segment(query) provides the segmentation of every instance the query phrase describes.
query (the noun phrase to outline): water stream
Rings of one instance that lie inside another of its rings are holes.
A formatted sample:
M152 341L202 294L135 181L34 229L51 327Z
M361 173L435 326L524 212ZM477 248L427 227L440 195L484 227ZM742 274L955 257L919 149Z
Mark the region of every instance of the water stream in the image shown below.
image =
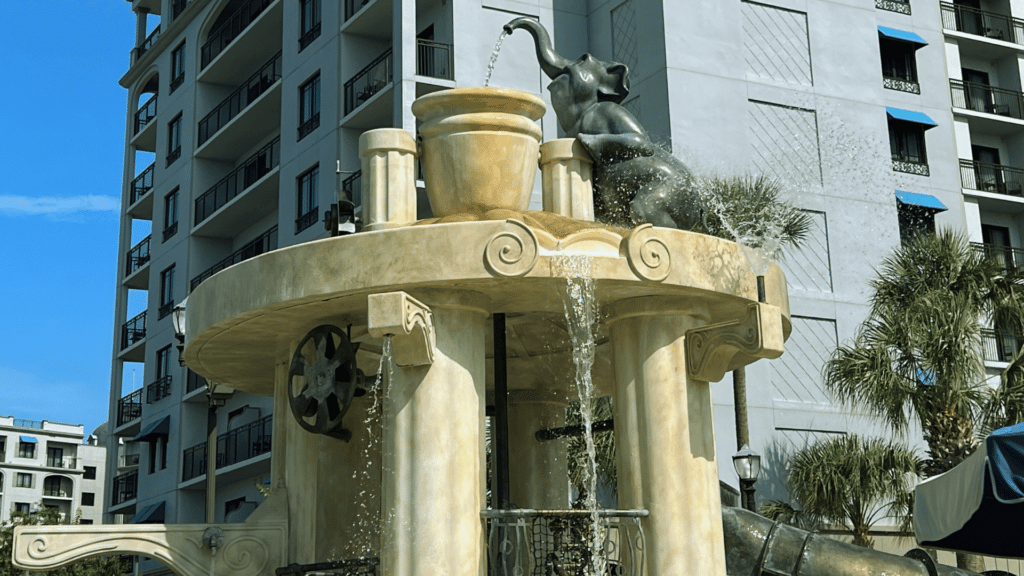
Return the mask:
M584 504L591 513L592 528L591 555L594 574L601 575L605 573L604 541L605 536L598 513L596 449L594 442L592 404L594 396L594 386L591 373L595 356L595 334L597 323L597 304L592 273L592 258L584 255L563 255L555 258L555 265L566 278L566 289L562 296L575 369L574 381L580 403L580 412L584 427L587 456L585 480L586 492Z
M366 393L369 404L363 424L367 431L367 441L363 449L362 458L363 465L353 473L353 479L360 487L356 500L359 507L356 516L356 548L364 558L376 556L376 546L372 539L372 535L379 524L379 496L373 498L369 491L373 485L374 471L380 467L383 455L381 451L382 411L381 400L385 376L389 382L393 372L392 336L384 336L381 356L375 380Z
M504 39L509 34L503 30L499 36L489 60L486 76L483 84L486 88L488 86L497 60L501 45Z

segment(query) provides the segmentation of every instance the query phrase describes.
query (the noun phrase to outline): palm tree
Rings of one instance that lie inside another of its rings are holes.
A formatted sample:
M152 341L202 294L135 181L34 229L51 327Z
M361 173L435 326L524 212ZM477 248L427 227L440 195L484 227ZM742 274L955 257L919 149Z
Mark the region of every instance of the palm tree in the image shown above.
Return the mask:
M804 508L798 511L785 503L774 501L764 504L761 509L766 516L785 516L815 525L824 522L844 525L852 532L854 544L872 548L873 542L869 535L870 527L885 517L899 518L904 529L908 528L912 486L911 479L918 469L920 459L904 445L879 439L867 439L851 434L820 440L800 450L790 460L787 468L789 489Z

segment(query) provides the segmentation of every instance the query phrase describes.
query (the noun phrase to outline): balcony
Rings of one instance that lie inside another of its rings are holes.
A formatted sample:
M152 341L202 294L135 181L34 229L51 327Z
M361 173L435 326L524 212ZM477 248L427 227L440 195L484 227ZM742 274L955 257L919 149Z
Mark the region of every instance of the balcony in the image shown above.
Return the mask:
M186 389L186 395L198 389L207 387L207 383L206 379L189 369L187 370Z
M1024 21L997 13L980 10L972 7L942 2L940 3L943 28L986 38L1021 44L1024 39Z
M55 468L72 469L78 468L78 459L75 457L62 457L56 458L48 456L46 460L46 466Z
M342 189L347 193L348 197L353 204L355 208L361 207L361 170L354 172L354 173L342 181Z
M993 330L982 330L982 337L985 361L1001 362L1010 362L1014 360L1024 344L1024 337L1020 334L1007 331Z
M134 135L138 135L156 116L157 112L157 95L155 94L134 114Z
M1003 116L1019 119L1024 119L1022 114L1024 97L1021 92L997 88L989 85L950 79L952 104L954 108Z
M247 28L253 23L274 0L250 0L233 13L223 25L209 34L207 43L201 47L201 68L205 68L211 62Z
M134 470L115 477L113 481L112 498L112 506L116 506L123 503L137 498L138 476L138 471Z
M417 75L450 80L454 80L453 63L453 48L451 44L422 39L417 39Z
M198 143L200 147L204 144L219 131L281 79L282 52L278 52L269 62L265 63L262 67L226 98L213 110L201 119L198 126Z
M170 391L173 380L172 375L166 375L147 385L146 390L146 403L151 404L170 395Z
M997 259L1001 264L1004 270L1011 271L1015 271L1024 267L1024 249L1007 246L999 246L991 244L975 243L971 243L972 248L980 255Z
M126 269L125 276L129 277L144 266L150 261L150 251L151 235L146 237L138 243L128 252L126 260Z
M371 0L345 0L345 10L344 17L346 21L349 19L364 6L368 4Z
M892 167L894 171L923 176L929 176L930 172L928 164L926 163L915 161L907 158L897 157L892 157Z
M487 547L488 573L497 576L512 576L516 574L595 574L599 570L591 549L594 523L589 510L489 510L480 512L487 522ZM640 519L648 515L647 510L598 510L598 522L604 541L602 563L606 567L600 573L626 576L642 576L645 545Z
M271 449L272 427L272 415L267 415L251 423L240 427L218 436L217 443L217 459L216 463L218 470L249 460L263 454L269 453ZM187 481L202 475L206 473L207 463L207 447L205 442L184 450L183 455L183 471L182 482Z
M121 348L122 352L133 346L146 338L146 321L147 311L144 311L126 322L122 327L122 339Z
M155 170L155 162L133 179L130 189L130 201L129 205L133 205L152 190L153 186L153 181Z
M194 223L197 226L271 172L280 164L280 137L277 137L196 199Z
M393 64L392 51L389 49L357 73L344 84L345 115L349 114L362 105L392 82Z
M144 41L144 42L135 48L135 53L134 62L138 62L148 49L149 50L160 36L161 29L159 26L150 33L150 34Z
M911 14L910 0L875 0L875 8L909 15Z
M889 89L916 94L920 95L920 84L915 79L883 75L883 87Z
M960 159L960 166L961 182L963 189L976 190L996 194L1021 198L1024 187L1024 170L996 164Z
M116 427L120 427L140 418L142 411L142 398L143 390L140 389L121 398L118 402Z
M218 262L192 279L190 286L190 291L195 289L204 281L216 273L233 265L278 248L278 227L274 226L269 230L244 246L226 258Z
M172 0L171 5L171 20L178 18L181 14L187 7L191 0Z

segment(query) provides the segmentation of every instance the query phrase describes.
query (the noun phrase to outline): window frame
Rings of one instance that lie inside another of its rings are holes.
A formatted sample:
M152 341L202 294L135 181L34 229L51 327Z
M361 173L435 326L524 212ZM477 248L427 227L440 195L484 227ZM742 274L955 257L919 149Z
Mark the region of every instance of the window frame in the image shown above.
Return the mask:
M174 303L174 280L176 264L172 264L160 272L160 298L159 302L158 319L161 319L166 316L172 311Z
M185 55L184 53L186 41L184 40L170 52L170 66L171 78L169 88L169 93L172 93L183 84L185 75Z
M911 122L889 119L889 134L891 157L893 161L912 163L927 166L927 156L925 130L921 125ZM916 147L920 150L915 151L911 149Z
M300 141L318 128L320 124L321 90L321 73L319 69L315 74L299 86L299 109L298 140Z
M93 480L97 479L97 467L93 466L83 466L84 471L83 478L85 480Z
M167 149L166 166L169 166L177 160L181 156L182 146L182 119L183 115L179 112L172 120L168 122Z
M57 446L50 446L48 445L46 449L46 454L47 466L54 467L60 467L63 462L63 456L64 448ZM55 460L58 464L52 464ZM55 454L57 458L53 458Z
M301 52L320 36L322 25L322 0L300 0L299 5L299 52Z
M30 489L34 488L34 474L25 472L16 472L14 488L26 488ZM25 482L27 477L27 485Z
M36 444L29 442L23 442L19 441L18 458L35 459L36 457Z
M920 87L916 59L916 48L913 44L889 38L880 38L879 43L883 84L885 88L918 94L920 94Z
M296 234L310 227L316 222L319 211L319 162L296 177Z
M164 218L163 241L166 241L175 235L178 229L178 218L179 198L180 187L175 187L173 190L164 196Z
M95 506L95 492L82 492L81 497L80 506Z

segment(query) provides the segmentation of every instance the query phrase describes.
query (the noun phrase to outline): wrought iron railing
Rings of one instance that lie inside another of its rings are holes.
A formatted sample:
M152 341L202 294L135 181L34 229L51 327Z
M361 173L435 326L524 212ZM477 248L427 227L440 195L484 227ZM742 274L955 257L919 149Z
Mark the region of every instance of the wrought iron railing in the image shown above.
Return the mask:
M250 0L233 13L223 25L209 34L207 42L201 48L201 68L204 68L215 58L257 18L274 0Z
M174 149L169 152L166 157L166 162L165 166L169 167L172 164L181 157L182 149L180 145Z
M140 389L119 399L117 413L117 428L141 417L142 409L142 400L143 390Z
M317 38L321 35L321 22L316 22L311 28L300 36L299 41L299 52L303 50Z
M1024 20L967 6L944 2L940 3L943 28L1019 44L1024 40Z
M1005 271L1014 271L1024 267L1024 249L1007 246L1000 246L991 244L977 243L971 243L972 248L978 253L983 256L993 258L999 261Z
M376 557L371 557L307 564L301 565L296 563L275 569L275 576L306 576L310 574L320 574L336 576L375 576L377 572L377 567L380 563L380 559Z
M1024 188L1024 170L1002 165L961 159L960 164L961 183L963 188L1020 197Z
M345 115L350 113L388 85L392 80L393 66L392 52L390 48L357 73L344 84L345 105Z
M171 16L172 20L177 18L187 7L190 1L191 0L172 0L171 5L172 12Z
M296 234L315 224L319 219L319 206L315 206L304 214L300 216L295 220L296 230Z
M135 52L135 57L134 62L137 62L153 45L160 35L161 29L158 25L149 35L143 42L143 43L136 47Z
M151 236L147 236L137 244L128 252L126 262L126 276L129 276L150 261L150 250Z
M198 128L198 145L202 145L260 96L280 80L282 72L282 53L279 52L246 80L210 112L199 121Z
M342 189L347 193L349 198L355 207L360 207L362 199L361 196L362 191L361 186L361 170L354 173L342 181Z
M122 344L121 349L123 350L136 343L144 339L146 335L146 320L147 312L143 311L125 323L122 328Z
M175 235L178 229L178 222L174 221L163 230L162 235L162 240L165 242L170 238Z
M919 82L912 80L901 78L887 76L883 76L883 87L894 90L917 94L921 94Z
M930 172L928 164L901 159L893 158L892 163L893 170L895 171L923 176L929 176Z
M909 15L911 13L911 9L909 0L875 0L875 6L876 8Z
M1020 92L998 88L989 85L952 79L950 81L952 104L956 108L988 113L1022 119L1022 110L1024 110L1024 95Z
M137 134L156 117L157 111L157 96L155 93L134 115L135 124L134 129L134 134Z
M189 393L197 389L206 387L207 383L206 379L189 369L187 370L186 387L186 393Z
M212 275L233 265L267 252L274 250L278 247L278 228L276 225L229 256L221 260L198 275L191 280L190 290L193 290Z
M280 161L280 136L272 141L196 199L194 223L196 226L274 169Z
M134 470L115 477L113 481L112 500L112 505L116 505L137 498L138 476L138 471Z
M224 467L248 460L271 451L272 425L273 414L263 417L253 422L218 436L217 443L217 468ZM182 481L186 481L206 473L207 467L207 444L203 442L185 450L183 454L183 472Z
M170 395L170 390L173 379L172 375L168 374L147 385L146 390L146 402L150 404Z
M451 44L422 39L417 39L417 75L454 80L453 63L453 48Z
M1010 362L1014 360L1024 344L1024 338L1021 334L1008 331L994 330L982 330L982 338L985 360L989 361Z
M493 576L509 576L559 574L580 576L599 573L598 568L603 565L605 569L600 574L631 576L642 576L645 544L640 520L648 515L647 510L598 510L598 528L601 532L603 544L600 549L601 558L594 558L594 545L595 527L591 512L586 510L485 510L480 513L488 523L487 541L488 573Z
M301 140L315 130L320 126L320 113L316 112L306 120L299 124L297 131L297 139Z
M155 169L155 162L132 180L130 194L130 205L135 203L152 189L153 185L153 180Z

